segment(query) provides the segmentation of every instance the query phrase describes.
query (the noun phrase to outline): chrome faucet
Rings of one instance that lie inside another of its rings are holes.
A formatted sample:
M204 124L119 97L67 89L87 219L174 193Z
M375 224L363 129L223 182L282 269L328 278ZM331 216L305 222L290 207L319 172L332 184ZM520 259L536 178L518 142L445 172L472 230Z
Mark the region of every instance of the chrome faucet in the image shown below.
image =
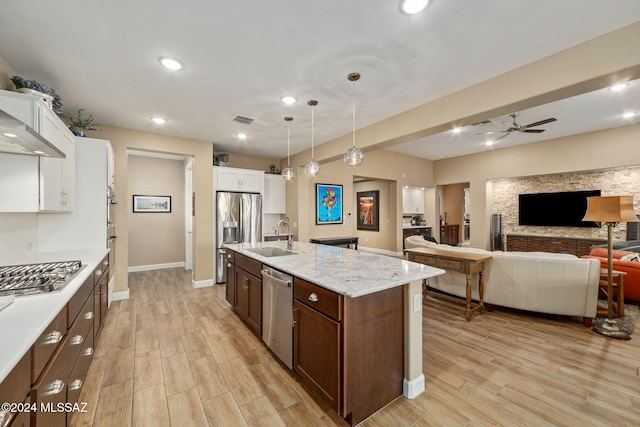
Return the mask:
M279 235L280 231L280 228L282 224L286 224L288 229L288 233L287 248L288 250L292 250L293 243L292 237L291 228L288 217L285 217L281 219L276 227L276 235Z

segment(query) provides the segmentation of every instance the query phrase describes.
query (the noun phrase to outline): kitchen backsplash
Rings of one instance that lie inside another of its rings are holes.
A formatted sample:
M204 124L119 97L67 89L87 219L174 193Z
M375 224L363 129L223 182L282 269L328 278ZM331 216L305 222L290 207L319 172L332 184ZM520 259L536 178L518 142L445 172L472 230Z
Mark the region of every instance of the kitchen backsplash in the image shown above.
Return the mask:
M0 265L8 265L21 263L24 258L37 252L37 213L0 213Z

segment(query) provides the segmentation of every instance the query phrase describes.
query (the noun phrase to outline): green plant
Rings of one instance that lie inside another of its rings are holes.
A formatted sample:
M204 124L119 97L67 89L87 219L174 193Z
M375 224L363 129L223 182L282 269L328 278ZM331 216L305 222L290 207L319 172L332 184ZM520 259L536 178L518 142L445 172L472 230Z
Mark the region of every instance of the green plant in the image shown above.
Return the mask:
M73 127L87 131L99 131L103 130L98 126L93 123L93 116L90 114L86 119L82 115L83 109L79 109L76 115L75 119L71 117L71 124Z

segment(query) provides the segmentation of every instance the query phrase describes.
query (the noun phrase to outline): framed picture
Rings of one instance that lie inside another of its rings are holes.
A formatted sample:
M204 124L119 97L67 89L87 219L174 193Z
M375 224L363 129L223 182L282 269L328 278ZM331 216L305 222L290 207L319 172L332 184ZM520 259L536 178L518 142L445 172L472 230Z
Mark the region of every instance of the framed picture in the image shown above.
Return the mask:
M357 195L358 210L357 225L357 230L366 230L379 231L379 190L373 191L358 192Z
M133 213L171 213L171 196L157 196L137 195L133 195Z
M316 184L316 225L337 224L342 224L343 220L342 216L343 204L343 198L342 185Z

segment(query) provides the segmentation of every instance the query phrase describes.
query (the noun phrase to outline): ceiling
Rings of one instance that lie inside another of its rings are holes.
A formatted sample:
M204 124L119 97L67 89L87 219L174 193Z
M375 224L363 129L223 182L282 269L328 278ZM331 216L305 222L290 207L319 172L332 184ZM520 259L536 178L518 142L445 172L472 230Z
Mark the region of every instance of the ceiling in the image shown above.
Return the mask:
M352 86L346 75L357 71L363 76L355 85L358 129L621 27L640 20L640 2L628 0L534 0L505 1L434 0L427 10L413 17L399 13L397 0L326 0L319 2L291 0L216 2L201 0L174 1L156 0L93 0L54 2L47 0L2 0L0 19L0 55L24 78L37 80L55 89L62 98L66 113L82 108L93 115L97 123L213 142L217 151L279 159L287 156L285 115L291 115L291 154L309 149L311 139L309 98L319 100L315 112L315 143L319 144L351 132ZM544 139L593 130L596 123L619 114L621 99L638 98L638 84L633 84L628 94L594 93L521 112L517 122L524 124L553 116L559 121L543 126L548 130L534 137ZM434 159L487 150L474 128L453 136L447 133L395 146L392 150ZM184 70L172 72L159 66L158 57L172 56L185 64ZM536 141L525 134L511 134L493 147ZM501 129L507 117L498 117L478 131ZM299 101L288 107L279 101L282 95L294 95ZM255 119L246 126L232 121L237 114ZM152 115L166 118L164 126L150 122ZM615 118L604 126L628 124ZM242 130L249 137L241 142L235 135Z

